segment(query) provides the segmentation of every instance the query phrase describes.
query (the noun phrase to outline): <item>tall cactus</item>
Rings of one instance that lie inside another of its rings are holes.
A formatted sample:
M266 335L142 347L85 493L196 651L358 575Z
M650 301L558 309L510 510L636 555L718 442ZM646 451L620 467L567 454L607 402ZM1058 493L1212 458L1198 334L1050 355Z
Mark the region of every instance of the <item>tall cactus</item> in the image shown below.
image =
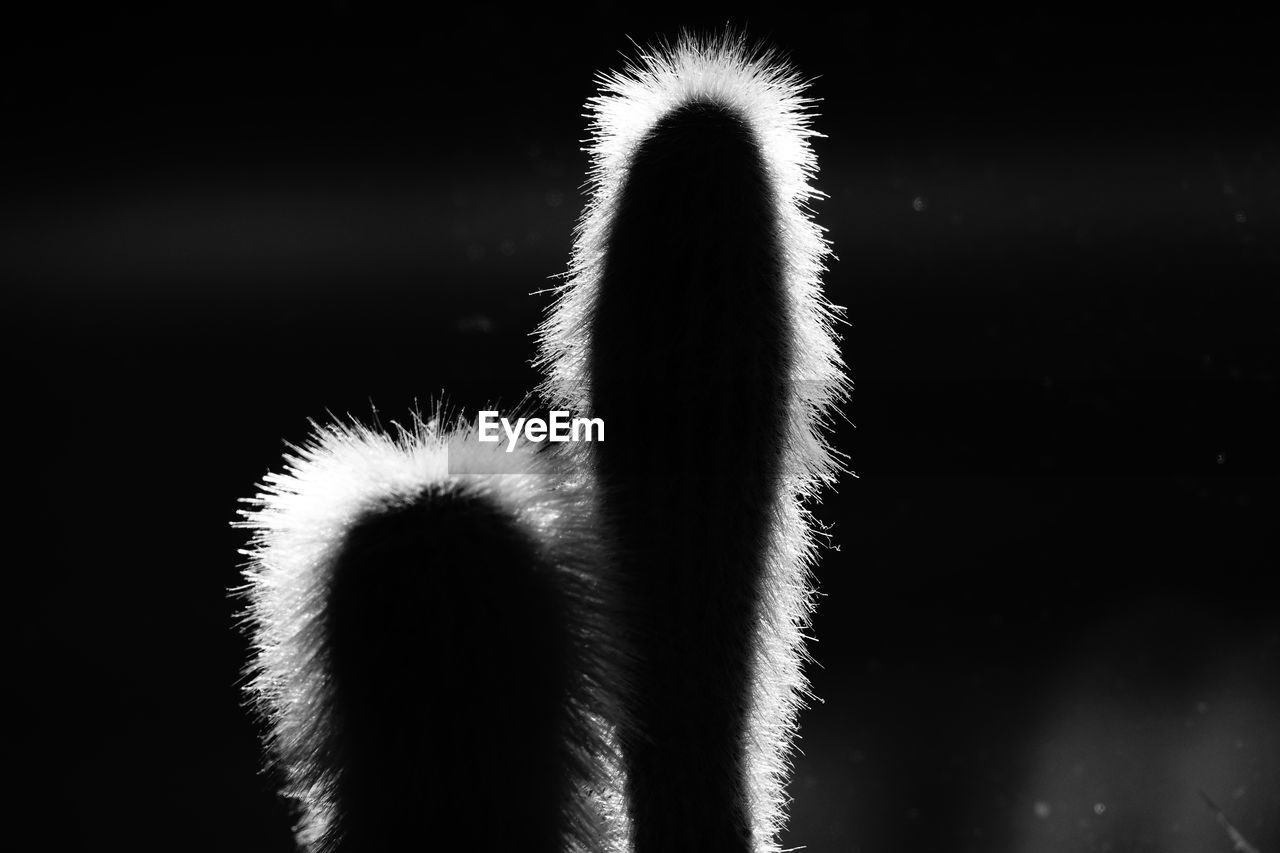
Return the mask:
M630 714L620 732L636 851L774 851L785 808L784 784L796 713L804 692L802 634L812 605L809 572L815 545L803 502L838 466L824 439L825 412L848 391L834 333L837 310L821 296L820 276L828 248L806 205L814 198L809 101L796 74L773 56L729 36L708 40L689 38L643 55L636 64L602 78L602 93L592 101L591 199L579 225L569 281L541 330L541 361L549 375L544 391L552 401L605 418L610 439L589 451L604 520L617 550L629 635L638 655Z

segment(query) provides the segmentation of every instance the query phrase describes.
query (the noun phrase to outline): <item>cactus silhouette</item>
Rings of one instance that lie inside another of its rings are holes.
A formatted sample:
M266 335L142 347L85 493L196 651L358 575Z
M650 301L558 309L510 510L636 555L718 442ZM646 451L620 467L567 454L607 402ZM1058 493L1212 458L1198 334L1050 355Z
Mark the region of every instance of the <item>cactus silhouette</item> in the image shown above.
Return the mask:
M821 295L819 277L828 246L807 213L815 162L808 144L810 113L797 75L774 57L731 35L707 40L687 37L604 79L593 105L592 196L578 232L569 282L542 330L542 362L548 369L547 397L605 419L610 440L587 448L605 521L616 548L629 636L638 656L629 715L620 735L636 853L677 850L774 851L782 819L787 757L804 684L802 633L812 604L808 571L814 545L802 502L837 466L823 439L823 412L847 391L832 326L837 312Z
M269 476L244 523L254 530L248 571L249 621L256 643L251 689L272 729L270 747L285 777L284 791L300 806L299 840L312 851L399 850L421 846L424 830L444 849L557 851L601 849L608 827L598 811L614 773L600 721L617 717L617 646L608 629L611 609L606 593L608 557L584 491L550 454L536 454L525 444L512 453L472 441L467 430L445 431L419 422L393 437L356 426L326 426L289 458L285 473ZM510 798L490 793L498 780Z
M807 209L814 197L811 110L800 77L777 57L733 34L662 45L602 81L592 102L591 195L577 232L568 280L539 331L544 402L605 419L608 441L558 446L478 444L472 430L420 423L393 436L351 424L321 427L266 480L240 524L253 532L243 592L254 652L249 689L270 731L267 742L287 795L299 804L298 841L312 851L390 850L423 845L498 851L777 851L795 717L805 695L803 635L811 609L815 536L806 504L840 467L826 440L827 415L849 390L832 328L840 313L821 294L820 277L829 248Z

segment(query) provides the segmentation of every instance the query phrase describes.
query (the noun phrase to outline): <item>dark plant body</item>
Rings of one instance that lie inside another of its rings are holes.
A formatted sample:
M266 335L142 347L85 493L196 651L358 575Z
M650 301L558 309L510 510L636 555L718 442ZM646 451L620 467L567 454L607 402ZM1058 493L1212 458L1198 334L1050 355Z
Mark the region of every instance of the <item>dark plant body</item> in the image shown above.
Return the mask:
M592 412L610 425L610 437L595 450L601 500L621 561L632 639L639 653L632 726L622 738L636 851L751 851L746 740L760 594L784 447L792 339L781 267L776 203L753 130L734 109L696 100L666 114L640 142L618 195L596 302L591 347Z

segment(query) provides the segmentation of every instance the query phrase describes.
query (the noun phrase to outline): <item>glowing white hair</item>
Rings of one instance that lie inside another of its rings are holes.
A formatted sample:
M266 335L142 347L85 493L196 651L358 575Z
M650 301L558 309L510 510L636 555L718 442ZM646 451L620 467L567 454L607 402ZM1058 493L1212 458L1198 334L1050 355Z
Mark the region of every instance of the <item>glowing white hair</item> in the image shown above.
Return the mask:
M785 265L784 276L791 305L796 343L792 379L809 390L797 402L804 411L789 442L795 465L789 468L831 483L841 466L824 438L830 407L846 398L850 387L834 326L843 321L843 309L827 301L820 282L831 252L823 230L812 218L811 203L826 196L812 185L818 166L809 139L824 136L811 128L816 101L803 95L807 82L772 50L750 46L742 35L727 34L706 38L684 35L674 44L646 50L620 70L597 75L600 94L588 100L590 140L589 200L577 225L567 280L539 331L539 364L546 372L545 394L555 401L583 408L590 398L588 325L591 321L616 201L636 148L661 117L686 104L705 100L728 107L746 120L757 139L776 197Z

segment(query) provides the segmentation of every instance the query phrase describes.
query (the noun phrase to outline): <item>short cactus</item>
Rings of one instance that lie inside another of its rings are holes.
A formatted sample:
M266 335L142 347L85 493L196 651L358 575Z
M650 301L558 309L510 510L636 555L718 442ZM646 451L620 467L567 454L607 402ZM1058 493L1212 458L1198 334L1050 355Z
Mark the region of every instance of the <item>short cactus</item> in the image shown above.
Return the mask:
M286 473L269 476L245 522L254 532L247 575L248 619L256 645L250 687L271 727L271 749L286 779L284 791L300 806L299 840L311 851L400 850L419 844L426 825L437 843L448 849L592 850L602 847L608 827L596 811L606 800L584 797L582 791L606 792L616 775L601 721L617 717L618 643L610 641L609 558L587 495L551 456L521 445L514 454L475 442L466 430L445 431L420 422L395 437L354 426L328 426L287 460ZM490 794L499 779L510 800Z

